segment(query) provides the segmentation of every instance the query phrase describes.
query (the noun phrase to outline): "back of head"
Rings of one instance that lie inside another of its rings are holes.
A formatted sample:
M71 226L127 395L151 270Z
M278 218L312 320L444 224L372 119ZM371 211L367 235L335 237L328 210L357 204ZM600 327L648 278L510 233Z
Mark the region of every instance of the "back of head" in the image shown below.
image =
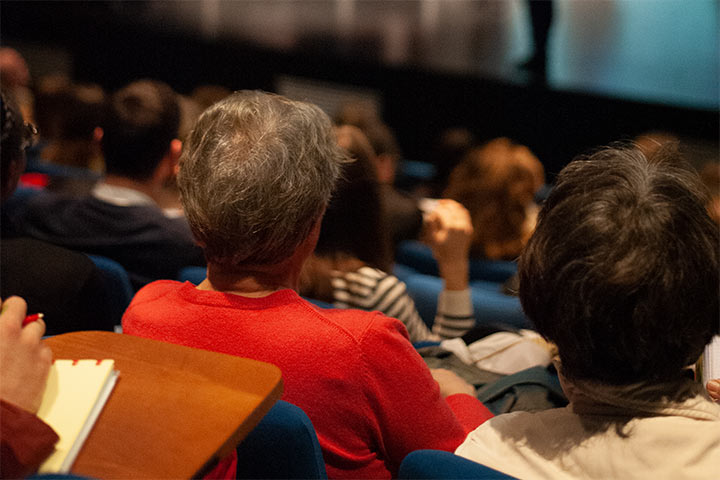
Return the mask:
M186 142L180 162L178 182L186 215L196 238L204 248L207 261L229 268L244 265L272 265L288 258L307 237L325 208L346 156L338 145L328 117L316 106L257 91L240 91L215 104L203 113Z
M143 80L134 82L113 94L109 102L104 125L103 148L107 173L143 181L149 178L168 150L171 142L178 134L180 115L177 97L174 91L167 85L159 81Z
M524 310L541 334L557 345L564 375L569 378L591 380L617 385L668 380L680 376L684 367L695 361L718 327L720 317L718 256L719 232L706 213L704 193L695 173L679 164L676 150L669 149L655 154L651 162L637 149L607 148L591 156L577 159L563 169L540 214L538 225L520 260L520 297Z
M324 217L316 251L319 255L328 257L347 256L357 259L374 267L386 270L390 267L390 247L380 197L380 188L372 162L374 153L365 135L356 127L346 125L337 128L338 142L355 160L351 163L346 165Z
M507 138L498 138L480 147L472 149L452 172L444 196L460 202L470 211L473 222L474 231L471 255L477 257L485 257L493 259L513 259L519 255L527 236L527 208L532 205L538 182L538 172L542 172L542 165L527 147L514 144Z

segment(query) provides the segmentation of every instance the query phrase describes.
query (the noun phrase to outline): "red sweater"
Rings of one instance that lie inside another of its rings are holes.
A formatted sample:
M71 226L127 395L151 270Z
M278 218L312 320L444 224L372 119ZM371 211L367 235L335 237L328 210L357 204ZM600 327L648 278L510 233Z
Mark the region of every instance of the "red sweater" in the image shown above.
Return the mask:
M412 450L427 448L454 451L468 433L492 415L477 399L468 395L454 395L443 400L428 368L409 342L405 328L400 322L375 312L319 309L301 298L292 290L281 290L261 299L196 289L192 284L158 280L139 291L123 317L124 333L256 359L277 365L283 373L284 387L283 399L302 408L312 421L318 436L330 478L389 478L396 475L400 462Z

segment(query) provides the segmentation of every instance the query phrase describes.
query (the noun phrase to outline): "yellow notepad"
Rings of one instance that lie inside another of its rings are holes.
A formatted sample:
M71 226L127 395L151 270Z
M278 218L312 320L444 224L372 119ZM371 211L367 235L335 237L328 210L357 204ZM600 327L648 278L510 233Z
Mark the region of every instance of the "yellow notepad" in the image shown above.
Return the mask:
M40 467L39 473L53 472L64 473L68 472L109 396L119 373L113 369L115 361L106 359L99 362L95 360L55 360L49 374L47 385L40 408L37 415L54 429L60 438L55 451Z

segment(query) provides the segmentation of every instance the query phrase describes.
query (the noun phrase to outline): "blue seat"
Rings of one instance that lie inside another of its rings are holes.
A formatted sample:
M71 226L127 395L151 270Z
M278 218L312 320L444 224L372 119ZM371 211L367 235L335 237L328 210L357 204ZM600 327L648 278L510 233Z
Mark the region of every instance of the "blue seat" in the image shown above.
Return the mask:
M304 299L318 307L325 309L331 309L338 308L333 305L333 304L323 301L307 297L303 297Z
M97 255L87 255L101 272L110 292L108 296L114 318L120 319L127 308L134 295L134 290L132 287L127 271L116 261L106 257Z
M437 264L429 247L418 241L404 241L399 244L396 252L395 261L399 264L406 265L423 274L435 276L439 275ZM517 273L517 263L513 261L478 259L471 259L470 264L470 281L484 281L500 283L504 282Z
M421 480L440 479L476 480L493 479L512 479L516 478L491 468L445 451L435 450L418 450L407 455L399 467L398 479L416 479Z
M238 461L237 478L248 479L326 479L327 475L322 454L315 430L309 418L299 407L281 400L277 402L256 427L237 448Z
M501 285L493 282L481 281L475 281L470 284L472 302L476 323L506 324L518 328L533 328L523 312L518 298L506 295L501 292ZM428 326L432 326L437 309L437 298L443 287L443 280L438 277L422 274L406 266L396 264L392 272L401 280L406 283L408 293L412 298L421 317Z
M197 285L203 281L206 277L207 272L205 267L195 266L189 266L181 269L178 274L177 280L181 282L189 281L195 285Z

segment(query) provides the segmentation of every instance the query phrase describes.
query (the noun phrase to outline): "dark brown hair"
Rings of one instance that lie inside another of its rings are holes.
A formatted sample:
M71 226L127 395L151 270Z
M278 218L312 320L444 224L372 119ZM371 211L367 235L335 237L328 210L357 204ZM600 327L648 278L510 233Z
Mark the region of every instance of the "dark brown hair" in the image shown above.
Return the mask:
M564 375L573 379L586 379L619 385L645 381L663 381L682 375L683 368L695 361L718 328L720 314L718 248L720 237L717 227L707 215L705 193L695 172L683 166L676 149L666 149L655 154L650 162L637 148L606 148L588 157L578 158L563 169L539 216L539 222L519 262L520 298L524 310L541 334L557 345Z

